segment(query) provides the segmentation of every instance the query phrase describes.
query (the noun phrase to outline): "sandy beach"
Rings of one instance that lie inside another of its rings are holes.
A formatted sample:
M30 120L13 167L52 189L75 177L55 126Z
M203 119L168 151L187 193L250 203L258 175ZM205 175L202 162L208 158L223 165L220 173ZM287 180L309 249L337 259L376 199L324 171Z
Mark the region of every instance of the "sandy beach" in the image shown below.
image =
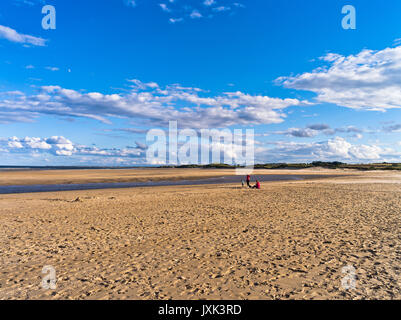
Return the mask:
M117 169L63 170L12 170L0 172L0 186L12 185L53 184L69 184L94 183L140 182L168 180L174 181L177 180L191 180L211 178L231 175L235 175L235 170L231 169L178 169L170 168L166 169L150 168L148 169ZM343 170L330 170L308 169L293 171L295 170L262 170L254 171L258 175L275 175L279 174L284 175L300 175L304 174L313 175L324 175L343 174ZM347 175L358 174L354 171L348 171Z
M342 177L316 180L264 183L261 190L251 190L234 184L220 185L161 187L37 193L0 196L0 299L401 299L401 293L401 174L397 172L363 172L323 169L290 171L291 174L342 174ZM206 177L228 173L223 170L101 170L1 172L0 185L24 184L123 181L185 177ZM46 264L55 268L57 279L57 287L54 291L41 288L42 269ZM342 267L351 266L355 269L355 288L346 290L341 283L346 274L342 273ZM266 171L266 174L289 174L286 170Z

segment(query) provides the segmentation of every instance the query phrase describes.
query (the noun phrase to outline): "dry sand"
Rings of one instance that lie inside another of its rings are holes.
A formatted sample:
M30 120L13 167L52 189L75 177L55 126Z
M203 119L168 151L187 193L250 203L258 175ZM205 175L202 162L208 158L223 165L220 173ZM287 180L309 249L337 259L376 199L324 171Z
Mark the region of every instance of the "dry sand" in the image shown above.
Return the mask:
M232 185L184 186L62 192L10 195L0 195L0 299L307 299L401 299L401 269L401 178L399 174L386 172L364 173L349 172L348 177L302 182L278 182L264 183L261 190L252 190ZM55 267L58 282L55 290L41 289L42 268L45 264ZM351 264L356 270L356 289L346 290L341 286L342 268Z

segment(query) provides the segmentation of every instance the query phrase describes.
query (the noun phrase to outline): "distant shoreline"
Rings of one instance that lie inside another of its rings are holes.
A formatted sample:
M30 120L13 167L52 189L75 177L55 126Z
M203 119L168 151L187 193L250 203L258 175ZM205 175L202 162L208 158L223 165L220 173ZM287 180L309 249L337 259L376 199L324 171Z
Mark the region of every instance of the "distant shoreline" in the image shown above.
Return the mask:
M0 165L0 171L23 171L46 170L114 170L137 169L233 169L242 168L242 166L238 166L215 163L217 164L197 165L199 164L182 165L148 166L144 165L140 166L22 166ZM351 164L334 161L333 162L316 161L311 163L276 163L258 164L254 165L254 170L265 169L273 170L276 169L292 170L313 168L336 169L350 169L364 171L387 170L401 170L401 163L367 163Z

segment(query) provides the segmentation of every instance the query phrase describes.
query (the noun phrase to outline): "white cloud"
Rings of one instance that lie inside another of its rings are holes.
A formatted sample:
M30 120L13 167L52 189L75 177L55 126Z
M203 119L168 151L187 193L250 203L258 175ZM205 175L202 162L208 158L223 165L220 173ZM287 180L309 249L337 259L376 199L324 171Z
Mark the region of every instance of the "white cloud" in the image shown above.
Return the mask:
M10 41L13 42L24 44L28 44L36 46L45 46L46 42L46 40L42 38L36 37L29 35L19 33L15 30L11 28L6 26L0 25L0 38L2 38Z
M46 139L45 138L45 143L51 146L51 149L58 155L70 156L74 153L75 148L72 142L69 140L61 136L53 136L53 137Z
M166 4L163 3L159 4L159 5L163 11L167 12L171 12L171 11L167 6Z
M193 19L202 18L202 14L197 10L193 10L190 15L191 18Z
M213 8L213 11L218 12L230 11L231 9L231 7L224 6L221 6Z
M216 3L215 0L206 0L202 3L206 6L210 6Z
M388 156L400 158L400 154L391 149L384 149L375 145L354 145L343 138L339 137L334 138L326 141L319 142L301 143L283 141L275 143L275 148L261 149L257 155L258 159L269 159L269 162L279 162L283 161L288 162L309 162L318 160L327 161L339 161L356 162L379 161Z
M228 92L215 96L206 95L204 91L198 88L188 88L177 85L168 86L162 89L154 82L144 83L138 80L129 80L132 89L127 93L104 94L97 92L82 93L82 91L67 89L57 86L42 86L37 94L31 95L0 95L0 122L1 120L1 112L13 112L32 120L41 115L65 116L74 117L84 117L110 123L110 117L116 117L130 119L142 119L143 125L160 126L166 126L169 121L173 120L178 121L179 126L193 128L218 128L236 125L249 125L281 123L286 116L282 110L288 107L307 104L307 102L296 99L283 99L257 95L252 95L241 92ZM12 117L9 122L13 121Z
M401 108L401 46L393 48L387 48L380 51L364 50L355 55L345 56L331 53L321 58L328 66L317 69L309 73L305 73L295 76L278 78L277 82L288 88L311 91L317 94L316 101L321 102L330 103L345 107L356 109L385 111L386 109Z
M182 1L170 1L168 7L164 2L158 5L165 11L175 15L175 17L170 15L169 22L172 23L182 22L185 20L181 17L188 17L191 19L198 19L204 17L213 18L216 12L234 11L246 7L239 2L224 1L224 6L217 4L223 1L209 0L197 0L197 4L194 0L190 5Z
M52 67L48 66L44 68L47 70L51 71L55 72L53 71L57 71L60 69L57 67Z
M23 147L23 145L19 142L17 137L12 137L8 142L8 144L7 142L8 147L13 148L22 149Z
M44 141L43 141L39 138L37 138L25 137L21 142L25 143L28 146L33 149L51 149L52 147L51 145Z
M4 139L0 138L0 151L11 158L19 155L19 159L24 157L28 159L34 155L43 159L48 159L51 155L55 162L57 158L68 158L69 163L79 163L83 162L100 164L105 163L114 164L146 163L146 152L147 146L137 141L136 146L110 149L77 144L62 136L55 136L48 138L41 138L29 137L21 138L13 137ZM256 141L255 148L256 163L279 162L310 162L318 160L325 161L360 162L380 162L389 159L400 160L401 153L389 148L383 148L376 145L353 144L340 137L336 137L327 141L306 143L284 142L273 142L274 148L267 148L265 144ZM231 148L225 148L224 142L218 142L213 146L220 148L229 160L241 153L242 147L234 144ZM199 152L207 147L207 143L199 143Z
M159 87L157 83L155 82L144 83L141 81L137 79L128 79L126 80L134 85L130 86L133 90L145 90L151 88L149 89L154 89Z
M181 18L171 18L170 17L169 22L173 24L180 22L181 22L185 19Z
M136 5L136 0L124 0L124 4L129 7L136 7L137 3Z
M55 136L47 139L43 139L35 137L26 137L21 139L16 137L13 137L9 139L7 144L11 152L15 149L18 149L18 152L30 150L51 152L56 155L72 155L75 149L73 143L63 137L59 137Z
M22 96L25 94L22 91L16 90L14 91L10 91L0 92L0 95L18 96L20 96L18 95Z
M128 147L121 149L116 148L110 149L102 149L95 146L88 147L83 145L75 144L68 139L62 136L52 136L54 137L46 138L29 137L21 138L13 137L6 139L0 139L0 149L10 154L29 155L35 154L37 156L41 154L45 156L52 155L56 157L60 156L65 157L74 157L78 158L87 157L108 157L113 158L117 157L128 158L144 158L146 148L138 142L136 147Z

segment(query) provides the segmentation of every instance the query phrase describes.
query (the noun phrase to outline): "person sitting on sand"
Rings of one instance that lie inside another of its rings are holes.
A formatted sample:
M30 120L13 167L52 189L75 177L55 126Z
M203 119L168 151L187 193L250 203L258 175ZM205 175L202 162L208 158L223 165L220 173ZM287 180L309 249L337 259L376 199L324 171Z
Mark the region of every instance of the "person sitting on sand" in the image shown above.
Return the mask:
M251 188L261 189L261 186L259 181L257 180L256 179L256 184Z

